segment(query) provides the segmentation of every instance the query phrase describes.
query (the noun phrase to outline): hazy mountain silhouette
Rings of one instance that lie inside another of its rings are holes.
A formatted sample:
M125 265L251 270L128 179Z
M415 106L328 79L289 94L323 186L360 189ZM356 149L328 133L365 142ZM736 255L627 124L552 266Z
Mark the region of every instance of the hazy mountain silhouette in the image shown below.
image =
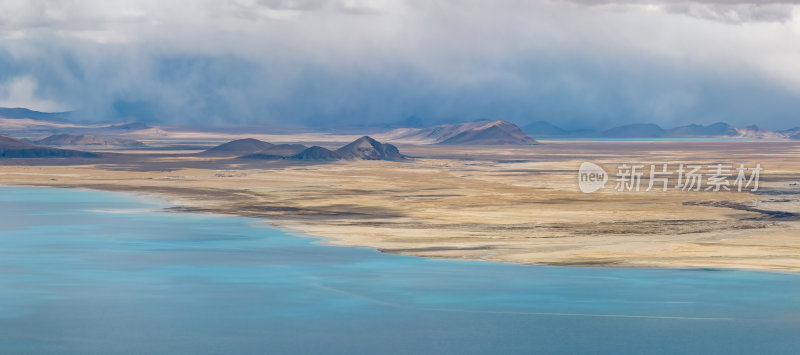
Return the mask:
M0 107L0 117L15 119L22 119L26 118L31 119L58 122L65 122L72 112L43 112L32 110L25 108L14 108Z
M756 125L751 125L746 127L741 128L737 128L738 136L739 138L754 139L791 139L787 135L782 133L764 129Z
M56 134L42 139L31 141L34 144L49 146L80 146L84 145L88 146L92 145L103 146L134 147L142 147L146 145L136 140L116 138L110 138L87 135Z
M797 127L789 129L785 130L779 132L785 135L786 136L790 139L795 140L800 140L800 127Z
M495 121L481 120L471 122L452 124L440 125L422 129L416 128L403 128L390 131L383 135L391 140L403 140L416 141L422 143L430 143L456 145L528 145L537 143L514 124L501 120Z
M738 132L736 128L724 122L719 122L707 126L692 124L675 128L668 130L665 134L666 137L730 137L737 136Z
M720 122L705 126L697 124L691 124L670 129L665 129L655 124L630 124L616 127L603 131L597 132L589 130L566 130L544 121L537 121L525 126L526 132L535 137L570 137L593 138L712 138L782 139L790 138L796 131L788 130L777 132L762 129L756 126L737 128L724 122Z
M148 129L153 128L144 122L136 121L135 122L131 122L111 125L107 128L111 129L115 129L131 131L136 131Z
M202 152L198 153L198 155L205 156L241 156L261 152L274 146L274 144L251 138L241 139L225 143Z
M554 125L546 121L536 121L522 127L522 130L530 136L535 138L556 137L590 137L596 135L596 131L589 129L568 130Z
M81 151L60 149L55 148L43 147L24 142L12 137L4 135L0 135L0 157L5 158L89 158L100 157L99 154Z
M656 138L663 137L667 131L655 124L631 124L612 128L601 133L600 136L610 138Z

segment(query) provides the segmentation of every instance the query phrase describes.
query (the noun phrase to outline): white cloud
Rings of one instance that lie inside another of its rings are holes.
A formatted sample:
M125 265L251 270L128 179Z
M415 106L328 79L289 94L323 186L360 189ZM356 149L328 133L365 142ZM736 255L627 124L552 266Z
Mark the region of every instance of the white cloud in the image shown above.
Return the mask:
M37 97L37 90L38 86L36 80L28 76L17 76L7 81L0 83L0 107L18 107L47 112L55 112L64 111L67 109L53 101Z

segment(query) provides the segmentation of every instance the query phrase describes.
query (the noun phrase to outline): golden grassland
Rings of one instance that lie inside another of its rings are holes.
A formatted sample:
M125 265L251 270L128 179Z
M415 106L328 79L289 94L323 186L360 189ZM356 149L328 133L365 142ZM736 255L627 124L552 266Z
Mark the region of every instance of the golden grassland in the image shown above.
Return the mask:
M734 268L800 271L800 142L546 142L540 146L496 147L399 146L411 159L402 162L356 161L325 163L300 163L204 158L164 153L130 154L84 165L67 165L63 162L0 160L0 184L88 188L153 194L169 199L178 211L208 212L264 218L279 227L325 238L332 244L375 248L384 252L427 257L497 261L530 264L631 267ZM687 192L678 190L622 193L613 191L614 175L619 163L661 164L665 163L740 164L763 166L759 191L755 192ZM577 168L583 160L598 163L613 175L605 190L591 194L581 193L577 186Z

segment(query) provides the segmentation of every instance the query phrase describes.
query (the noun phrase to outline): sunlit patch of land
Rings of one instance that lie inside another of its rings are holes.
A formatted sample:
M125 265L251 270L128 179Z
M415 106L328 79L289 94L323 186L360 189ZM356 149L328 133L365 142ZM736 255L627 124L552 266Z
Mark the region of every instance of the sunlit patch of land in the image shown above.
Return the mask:
M187 155L195 144L220 142L202 137L182 137L187 148L181 150L178 137L159 139L164 149L116 151L120 156L75 164L56 159L0 160L0 184L93 188L153 194L172 200L176 210L219 213L264 218L281 227L328 239L332 244L371 247L384 252L427 257L497 261L530 264L639 267L741 268L798 271L800 266L800 142L547 142L534 146L468 146L398 145L402 153L412 157L406 161L344 161L323 163L279 161L257 161ZM762 173L758 192L687 192L671 189L667 192L620 193L612 191L614 176L603 191L587 195L578 191L576 172L582 161L596 162L613 174L619 163L762 164ZM274 141L311 143L301 137L282 136Z

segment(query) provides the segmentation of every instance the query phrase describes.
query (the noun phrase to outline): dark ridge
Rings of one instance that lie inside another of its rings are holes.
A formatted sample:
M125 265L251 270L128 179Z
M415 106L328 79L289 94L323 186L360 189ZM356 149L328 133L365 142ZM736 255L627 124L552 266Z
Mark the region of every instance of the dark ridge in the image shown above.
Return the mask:
M330 161L341 160L345 158L339 153L319 146L313 146L295 155L288 157L287 159L295 160L308 161Z
M257 153L249 154L240 157L238 158L243 159L275 160L290 157L298 154L309 148L301 144L279 144Z
M277 160L286 158L286 156L281 155L277 155L262 153L256 153L252 154L244 155L237 158L241 159L245 159L264 160Z
M307 149L308 147L302 144L278 144L273 146L258 153L258 154L262 154L282 156L290 156L298 154L303 151Z
M394 145L381 143L368 136L364 136L336 150L336 152L346 159L377 160L402 160L403 158L399 151Z

